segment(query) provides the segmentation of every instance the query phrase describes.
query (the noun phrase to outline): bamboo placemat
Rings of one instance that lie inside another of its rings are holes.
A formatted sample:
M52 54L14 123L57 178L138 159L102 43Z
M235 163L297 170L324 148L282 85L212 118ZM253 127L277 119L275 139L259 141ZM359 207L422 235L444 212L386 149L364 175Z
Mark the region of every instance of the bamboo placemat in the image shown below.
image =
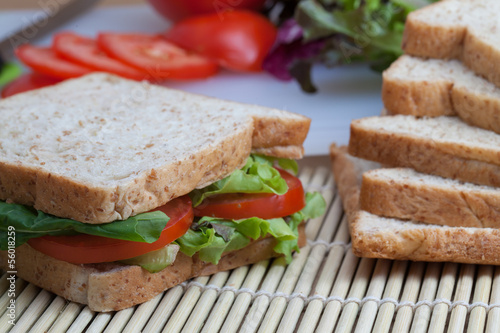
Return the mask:
M200 277L170 289L147 303L114 313L94 313L85 306L67 301L20 279L16 279L16 326L9 325L6 310L9 300L6 274L0 278L0 332L189 332L427 332L498 332L500 328L500 267L441 263L425 263L355 258L350 249L348 230L340 199L337 195L327 158L311 158L305 160L300 176L307 190L320 190L328 203L328 210L323 217L309 221L306 228L308 244L295 255L292 263L286 267L283 259L266 260L259 263L206 277Z

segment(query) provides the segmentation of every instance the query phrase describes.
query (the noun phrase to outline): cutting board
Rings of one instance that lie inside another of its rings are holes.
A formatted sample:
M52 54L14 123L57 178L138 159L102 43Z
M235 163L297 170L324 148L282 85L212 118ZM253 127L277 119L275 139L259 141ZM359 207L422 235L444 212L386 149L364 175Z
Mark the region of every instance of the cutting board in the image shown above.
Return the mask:
M305 144L306 155L327 155L330 143L344 144L348 142L349 132L349 125L352 119L380 114L382 104L380 96L381 84L381 75L370 70L366 66L356 65L329 69L322 66L315 66L312 74L319 91L314 94L307 94L302 91L296 82L283 82L275 79L266 73L247 74L224 71L214 77L205 80L178 82L166 82L165 86L225 99L277 108L302 114L312 119L311 129ZM150 6L142 5L92 9L84 13L76 19L58 29L58 31L69 30L93 37L100 31L147 32L153 33L165 31L170 24L153 11ZM41 11L0 11L0 36L4 37L14 30L34 20ZM51 35L36 41L37 45L51 45ZM26 31L28 38L31 31Z

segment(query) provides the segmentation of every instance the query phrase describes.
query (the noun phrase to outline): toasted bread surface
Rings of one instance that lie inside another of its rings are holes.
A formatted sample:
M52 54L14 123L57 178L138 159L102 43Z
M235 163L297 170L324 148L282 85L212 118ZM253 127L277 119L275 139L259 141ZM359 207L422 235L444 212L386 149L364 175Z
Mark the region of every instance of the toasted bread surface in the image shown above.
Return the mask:
M103 223L126 218L162 205L174 198L223 178L244 164L252 148L281 157L302 157L302 148L311 120L299 115L279 110L230 102L123 79L108 74L92 74L81 78L66 81L58 85L21 94L0 101L0 113L4 124L0 130L0 199L32 206L47 213L88 223Z
M462 263L492 264L499 265L500 261L498 254L500 250L500 230L496 228L453 227L427 224L390 218L379 217L359 209L360 185L360 173L379 166L371 162L347 155L345 151L332 145L331 149L332 165L338 190L349 218L349 222L353 252L358 256L364 257L400 260L429 261L446 261Z
M406 21L403 39L403 50L408 54L423 57L448 59L455 58L459 59L468 67L494 84L500 87L500 69L496 65L500 60L500 39L497 32L500 15L500 3L495 0L444 0L410 13Z
M254 241L244 248L240 250L225 253L217 265L201 261L196 254L192 258L179 252L175 261L172 265L157 273L150 273L139 266L111 263L76 265L55 259L31 248L27 243L16 249L16 263L17 275L25 280L74 302L88 305L91 310L102 312L121 310L149 300L165 290L197 276L210 275L277 256L273 249L276 244L275 238L268 237ZM305 246L306 242L303 222L299 227L299 247ZM7 261L7 251L0 251L0 268L6 269Z

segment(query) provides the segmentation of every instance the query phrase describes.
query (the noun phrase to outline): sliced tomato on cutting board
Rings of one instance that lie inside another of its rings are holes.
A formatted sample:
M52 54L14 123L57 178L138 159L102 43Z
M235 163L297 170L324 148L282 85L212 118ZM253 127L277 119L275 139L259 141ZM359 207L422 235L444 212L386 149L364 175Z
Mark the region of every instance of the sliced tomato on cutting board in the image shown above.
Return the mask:
M72 62L60 57L50 48L33 46L29 44L25 44L16 49L16 54L20 61L35 71L42 74L53 77L63 79L79 77L83 75L96 71L94 69L78 64Z
M70 61L96 70L115 74L119 76L136 80L142 80L147 78L147 72L128 65L108 56L105 52L100 49L97 43L94 39L78 35L71 32L63 32L55 35L53 42L53 49L57 55Z
M202 56L190 53L183 49L167 41L163 37L156 35L140 34L100 33L97 40L100 48L106 52L109 56L136 68L147 72L151 80L176 79L196 79L205 78L214 75L218 69L217 63Z
M26 73L7 84L2 90L1 95L2 98L6 98L14 95L20 93L44 87L53 85L63 80L37 73Z
M131 258L159 249L165 246L185 234L191 225L193 220L192 202L188 196L184 196L173 200L163 206L156 209L164 212L170 219L158 240L152 243L135 242L83 234L71 236L46 236L29 239L28 244L38 251L57 259L76 264L109 262Z
M233 219L239 219L255 217L259 217L265 219L284 217L299 211L305 207L305 196L303 187L301 182L298 178L283 170L279 170L281 175L285 180L289 188L287 192L283 195L271 194L254 194L240 193L215 195L206 199L198 206L194 208L194 214L199 217L206 216Z

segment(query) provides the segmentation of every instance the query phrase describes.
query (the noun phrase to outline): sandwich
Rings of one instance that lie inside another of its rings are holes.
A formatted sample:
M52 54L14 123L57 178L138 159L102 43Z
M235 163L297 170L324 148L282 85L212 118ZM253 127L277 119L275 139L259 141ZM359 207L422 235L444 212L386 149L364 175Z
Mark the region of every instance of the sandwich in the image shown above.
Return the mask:
M57 85L17 95L0 101L0 114L3 119L0 138L0 267L32 283L72 301L88 305L93 311L116 311L147 301L167 289L195 276L206 275L276 256L284 256L289 263L293 252L305 243L303 221L322 214L325 204L319 193L305 193L299 179L295 160L303 156L303 145L311 120L300 115L274 109L225 101L97 73L66 81Z

